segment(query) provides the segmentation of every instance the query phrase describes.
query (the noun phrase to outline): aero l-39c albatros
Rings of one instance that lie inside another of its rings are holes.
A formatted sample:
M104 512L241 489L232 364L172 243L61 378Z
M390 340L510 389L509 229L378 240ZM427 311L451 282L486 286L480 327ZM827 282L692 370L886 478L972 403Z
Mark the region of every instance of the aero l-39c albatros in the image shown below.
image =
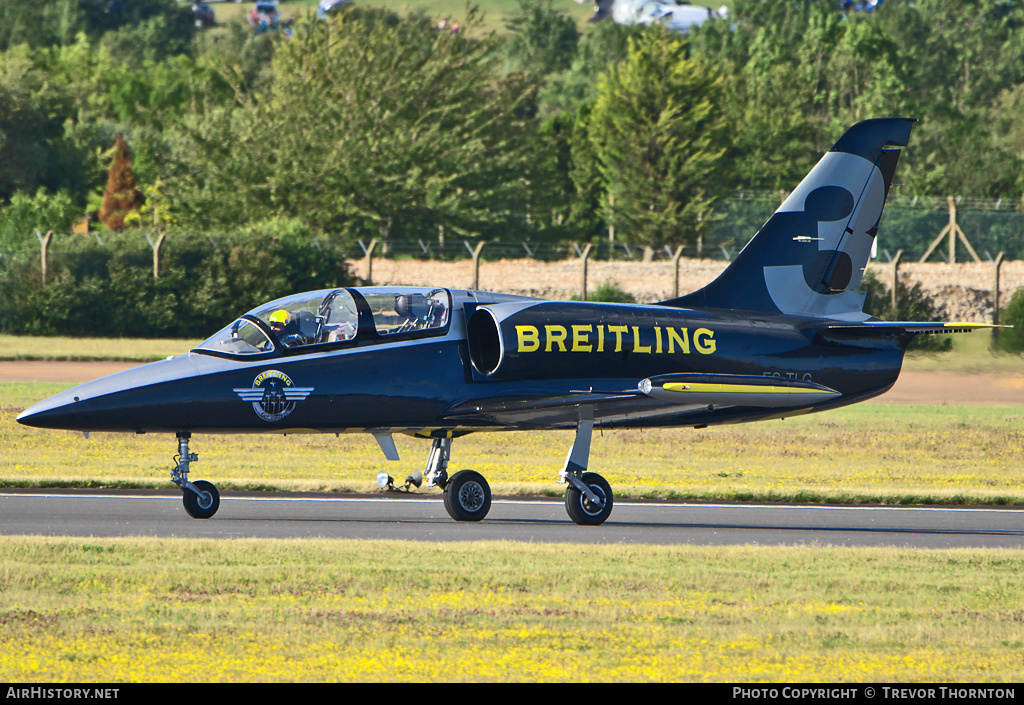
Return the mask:
M913 119L875 119L854 125L839 139L717 279L694 293L654 305L560 302L488 292L416 287L350 287L304 293L272 301L245 314L188 353L83 384L32 406L17 417L21 424L54 429L176 434L178 453L170 478L182 491L185 510L196 519L213 517L220 503L214 484L189 479L192 433L370 433L390 460L398 460L393 433L433 440L424 471L411 474L405 485L442 487L445 507L455 521L480 521L490 511L491 491L486 479L472 469L448 473L452 440L475 431L575 429L575 437L558 480L566 485L565 505L570 518L580 525L600 525L612 513L613 493L605 478L587 470L593 428L694 427L782 418L831 409L880 395L896 383L907 344L917 334L962 332L984 324L882 322L862 312L864 295L858 292L902 146L907 146ZM383 472L379 484L394 489L392 480Z

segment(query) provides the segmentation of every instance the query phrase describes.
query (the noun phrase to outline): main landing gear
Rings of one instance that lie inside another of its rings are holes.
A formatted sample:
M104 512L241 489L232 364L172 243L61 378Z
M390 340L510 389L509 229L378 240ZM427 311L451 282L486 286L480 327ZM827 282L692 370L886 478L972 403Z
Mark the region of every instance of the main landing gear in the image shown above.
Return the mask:
M178 432L177 436L178 444L178 453L175 457L176 465L171 472L171 480L183 493L183 503L185 510L192 518L205 519L212 517L219 508L220 499L218 490L212 483L201 480L194 483L188 479L189 468L191 463L198 461L198 455L189 452L189 443L191 434L187 432Z
M581 417L578 424L574 443L567 456L565 466L561 473L559 482L568 484L565 497L566 510L571 519L579 525L599 525L604 523L610 515L613 507L613 494L609 484L601 475L586 471L593 428L593 418L591 409L581 409Z
M576 436L560 475L559 483L567 485L565 497L565 508L570 518L578 525L599 525L605 522L611 514L614 500L610 486L601 475L587 471L593 425L592 415L583 410L576 432ZM436 486L443 489L444 506L451 518L457 521L481 521L488 514L492 499L490 486L482 475L472 470L460 470L449 477L448 470L452 438L435 438L423 474L428 486ZM188 479L191 464L198 461L198 455L189 451L190 432L178 432L178 453L175 457L176 466L171 470L171 480L183 492L183 507L192 518L207 519L215 515L219 508L220 500L218 489L211 483L201 480L193 482Z
M449 477L447 470L450 457L451 438L435 438L426 465L424 476L429 486L436 486L443 489L444 506L451 518L457 521L480 521L488 514L491 504L491 490L485 478L477 472L470 470L461 470Z
M567 456L565 465L560 474L559 484L568 484L565 496L565 507L570 518L578 525L599 525L605 522L611 514L614 500L610 486L601 475L586 471L589 455L593 426L592 413L582 412L577 429L574 443ZM473 470L462 470L449 477L447 471L450 456L451 438L435 438L427 461L424 476L429 486L436 486L444 489L444 506L451 518L457 521L480 521L487 515L491 504L491 490L485 478Z

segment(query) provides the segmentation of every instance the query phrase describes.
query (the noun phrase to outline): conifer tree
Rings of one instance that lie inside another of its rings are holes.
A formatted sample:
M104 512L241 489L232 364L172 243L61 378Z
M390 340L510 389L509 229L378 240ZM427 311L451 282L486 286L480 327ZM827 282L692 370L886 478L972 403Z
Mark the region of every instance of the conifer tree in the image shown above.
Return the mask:
M718 72L699 57L691 57L687 41L661 27L654 27L629 45L628 59L601 79L596 100L588 122L589 135L609 199L603 201L607 219L627 241L650 246L691 243L711 228L713 209L723 196L727 129L720 109L721 83Z
M136 187L135 179L132 169L132 157L123 136L118 135L115 142L111 166L108 172L108 179L98 217L110 230L118 231L126 229L125 217L143 204L144 198L142 194Z

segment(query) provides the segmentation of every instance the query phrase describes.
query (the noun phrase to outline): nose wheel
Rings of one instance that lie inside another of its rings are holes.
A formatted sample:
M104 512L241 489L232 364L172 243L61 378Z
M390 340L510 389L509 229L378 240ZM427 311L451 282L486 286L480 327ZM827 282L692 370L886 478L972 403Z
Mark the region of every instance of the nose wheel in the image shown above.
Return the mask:
M175 457L176 465L171 472L171 480L183 493L183 505L186 512L192 517L198 519L209 519L218 511L220 502L219 491L212 483L202 480L191 482L188 478L190 465L198 460L198 455L189 452L190 433L180 431L177 435L179 453Z
M198 519L206 519L211 517L218 511L220 501L219 492L213 484L206 481L200 480L191 484L197 492L186 489L183 493L183 505L186 512L192 517Z

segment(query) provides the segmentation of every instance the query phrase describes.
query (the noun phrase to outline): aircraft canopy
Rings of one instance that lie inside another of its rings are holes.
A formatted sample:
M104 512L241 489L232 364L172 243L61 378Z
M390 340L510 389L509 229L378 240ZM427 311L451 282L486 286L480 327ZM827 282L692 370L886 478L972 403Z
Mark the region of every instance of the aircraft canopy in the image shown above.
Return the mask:
M251 355L267 353L280 348L291 349L361 340L400 337L416 337L418 333L432 334L446 328L450 319L451 299L447 290L410 287L373 287L362 289L337 289L314 291L282 298L257 307L217 333L199 346L196 350L231 355Z

